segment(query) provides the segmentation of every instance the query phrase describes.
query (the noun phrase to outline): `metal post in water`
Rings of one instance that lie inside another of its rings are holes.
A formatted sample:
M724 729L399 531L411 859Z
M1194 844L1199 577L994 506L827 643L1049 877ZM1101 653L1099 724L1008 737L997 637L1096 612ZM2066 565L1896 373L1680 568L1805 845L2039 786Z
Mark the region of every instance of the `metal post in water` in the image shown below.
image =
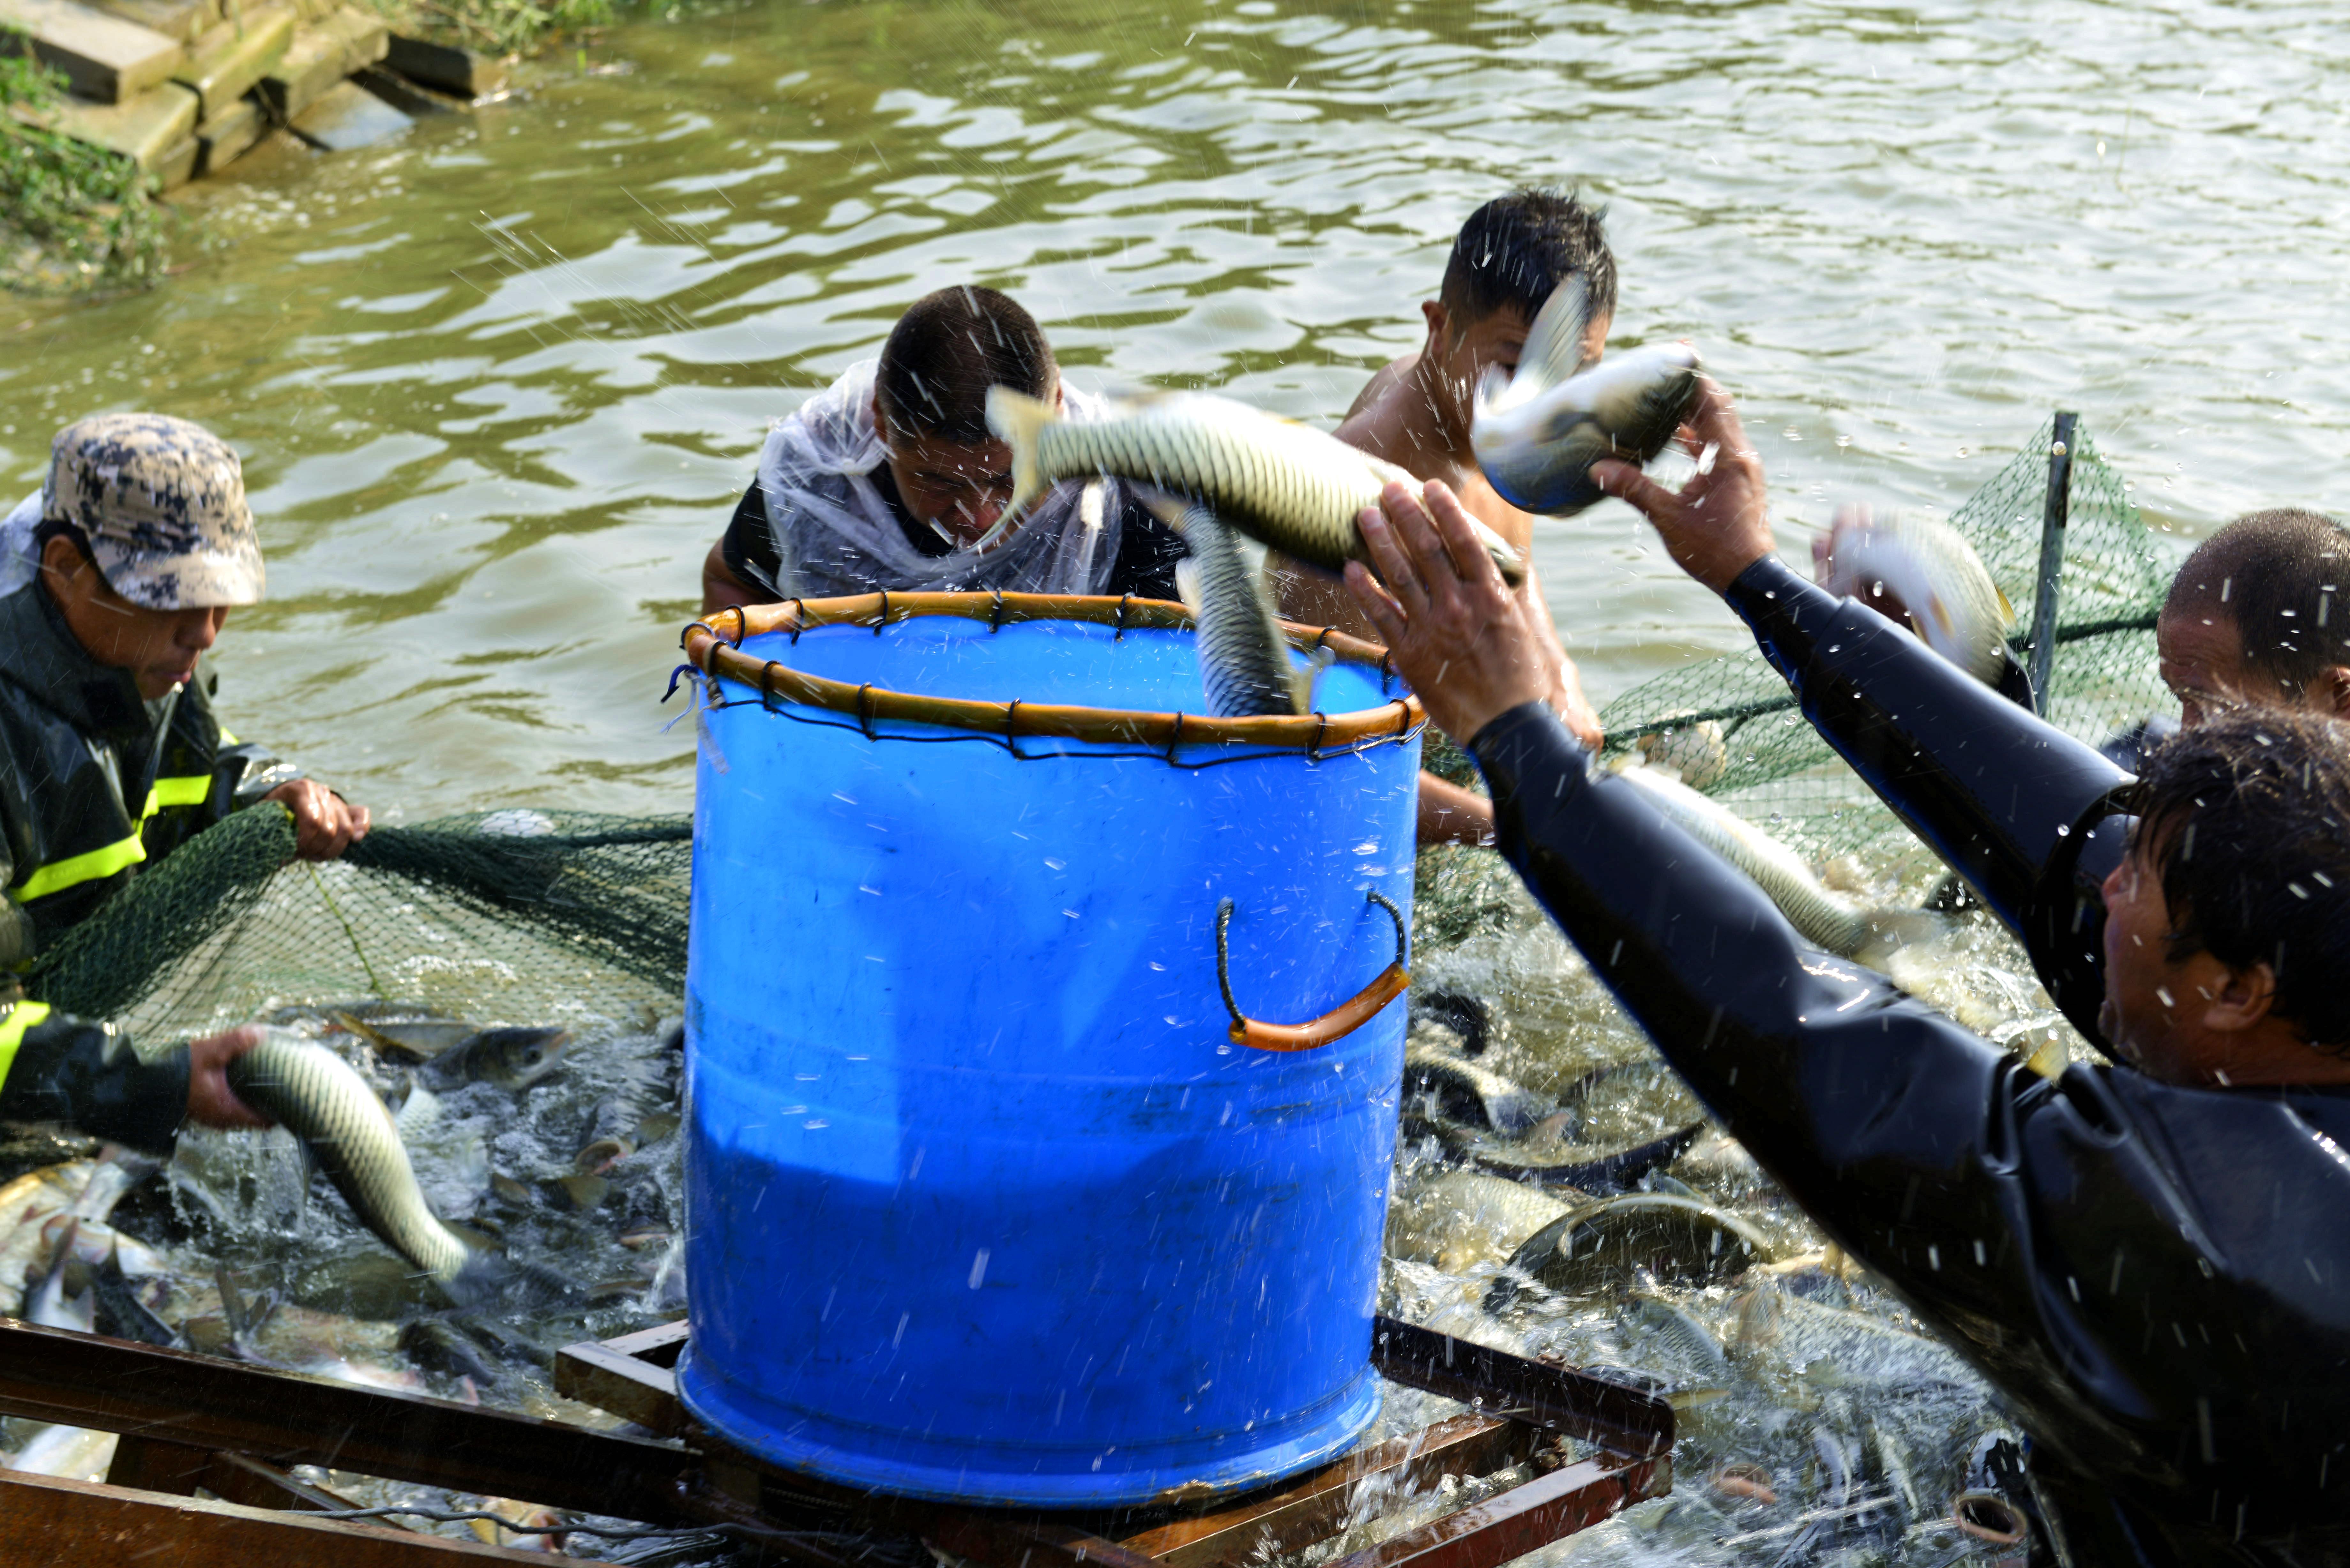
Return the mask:
M2044 715L2048 707L2055 627L2069 512L2069 493L2077 412L2059 410L2054 414L2030 648L2029 673L2035 710Z

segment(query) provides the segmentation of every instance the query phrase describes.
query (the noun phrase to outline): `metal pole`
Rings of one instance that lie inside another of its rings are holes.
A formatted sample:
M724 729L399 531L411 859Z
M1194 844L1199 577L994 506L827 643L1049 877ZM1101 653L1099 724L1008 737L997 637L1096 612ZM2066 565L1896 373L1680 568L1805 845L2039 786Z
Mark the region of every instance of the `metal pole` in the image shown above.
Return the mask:
M2036 711L2046 713L2056 619L2069 512L2069 493L2077 413L2060 410L2054 414L2053 439L2049 453L2048 481L2031 636L2029 673Z

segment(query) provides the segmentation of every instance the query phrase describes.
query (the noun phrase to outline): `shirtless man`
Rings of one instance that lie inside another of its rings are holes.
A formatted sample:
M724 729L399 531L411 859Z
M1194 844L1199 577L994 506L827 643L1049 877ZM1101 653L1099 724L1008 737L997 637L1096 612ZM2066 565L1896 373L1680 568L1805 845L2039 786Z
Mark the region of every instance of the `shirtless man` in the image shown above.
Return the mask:
M1596 360L1604 348L1617 298L1616 265L1602 231L1602 213L1557 191L1523 189L1486 202L1459 230L1437 299L1421 302L1428 332L1422 347L1376 372L1335 432L1339 439L1454 491L1465 509L1523 554L1530 548L1533 517L1504 502L1482 475L1470 444L1474 388L1489 365L1513 371L1533 320L1559 282L1579 273L1594 306L1585 355ZM1328 625L1377 641L1378 634L1338 578L1273 552L1266 562L1284 617L1310 625ZM1492 843L1491 805L1482 796L1432 774L1422 774L1419 835L1421 842ZM1579 738L1596 745L1601 731L1570 664L1561 669L1560 709Z

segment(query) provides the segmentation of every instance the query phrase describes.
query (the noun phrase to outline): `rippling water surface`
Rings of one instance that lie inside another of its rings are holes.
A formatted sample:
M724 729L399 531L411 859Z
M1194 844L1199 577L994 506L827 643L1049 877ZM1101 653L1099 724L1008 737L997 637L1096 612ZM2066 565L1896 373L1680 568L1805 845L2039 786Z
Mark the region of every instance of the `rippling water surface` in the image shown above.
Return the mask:
M1201 4L1162 5L774 4L673 10L533 67L519 99L359 155L265 149L191 202L224 245L155 294L92 305L0 303L0 472L29 488L55 426L98 407L156 406L208 422L243 450L272 564L271 602L238 617L217 660L233 723L278 742L359 797L409 816L521 801L646 811L683 805L689 747L654 704L698 576L766 421L877 344L905 300L972 276L1017 292L1085 383L1218 386L1304 419L1334 423L1371 367L1411 347L1454 226L1474 204L1517 180L1575 182L1607 202L1625 280L1617 341L1691 335L1747 403L1790 546L1843 495L1953 504L2059 403L2080 408L2157 524L2191 535L2262 502L2326 502L2337 489L2346 375L2327 350L2345 288L2340 239L2345 38L2322 5L1936 5ZM1552 602L1601 694L1741 636L1612 504L1537 535Z

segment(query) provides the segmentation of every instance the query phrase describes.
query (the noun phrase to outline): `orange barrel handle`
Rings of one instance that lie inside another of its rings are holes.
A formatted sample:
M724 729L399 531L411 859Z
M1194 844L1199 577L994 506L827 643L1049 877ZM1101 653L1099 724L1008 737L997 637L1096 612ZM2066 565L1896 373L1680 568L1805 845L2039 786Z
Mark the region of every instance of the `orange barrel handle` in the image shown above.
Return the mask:
M1396 959L1361 992L1319 1017L1296 1024L1276 1024L1251 1019L1241 1011L1231 985L1228 929L1236 908L1229 898L1219 904L1216 928L1218 976L1225 1005L1232 1019L1227 1036L1234 1043L1266 1051L1295 1052L1312 1049L1335 1042L1362 1026L1409 987L1407 967L1408 936L1405 920L1397 904L1377 891L1368 891L1366 899L1386 910L1396 927Z

